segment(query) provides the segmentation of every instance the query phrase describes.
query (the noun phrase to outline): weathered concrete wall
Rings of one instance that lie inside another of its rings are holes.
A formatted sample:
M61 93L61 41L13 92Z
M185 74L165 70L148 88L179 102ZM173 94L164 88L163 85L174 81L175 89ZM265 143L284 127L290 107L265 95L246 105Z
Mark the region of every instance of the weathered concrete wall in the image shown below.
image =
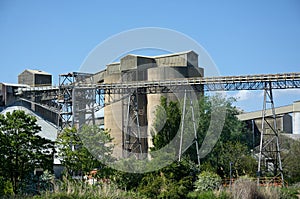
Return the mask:
M123 71L135 69L137 68L137 56L130 55L126 55L128 56L122 57L120 62L121 64L120 70Z
M292 120L292 116L288 114L284 114L283 116L283 120L282 118L281 124L283 132L289 133L293 133L293 129L292 126L293 128L292 124L293 124Z
M121 73L120 72L120 63L113 63L108 65L107 64L106 74L108 77L107 77L108 79L110 75L115 74Z
M288 133L292 132L294 134L300 134L300 101L296 101L291 105L284 106L276 108L275 107L275 112L278 118L282 117L282 114L284 117L282 121L284 123L278 125L281 126L281 130L283 130ZM262 116L262 111L256 111L254 112L244 113L236 116L241 120L246 121L254 119L257 121L260 121ZM267 108L266 112L266 116L270 117L271 115L272 117L272 110ZM288 113L293 113L289 116ZM292 118L289 117L293 116L292 117ZM299 112L299 117L298 115Z
M33 74L26 70L24 71L20 74L18 76L18 83L21 84L25 84L30 86L34 86L34 76Z
M190 66L195 67L193 68L198 68L198 56L195 52L191 51L188 53L187 54L187 63L188 61L187 65ZM202 69L203 71L203 68Z
M180 53L163 56L147 57L144 56L128 55L120 59L120 63L114 63L107 65L106 73L104 70L103 72L104 76L104 83L109 83L137 81L151 81L195 77L199 77L204 76L203 69L198 68L198 55L192 51ZM104 122L105 128L111 129L111 134L114 139L115 148L114 151L114 155L118 157L122 157L122 146L124 138L122 137L126 131L124 122L126 121L129 96L126 97L115 94L109 96L105 96L105 103L112 103L104 108L105 115ZM155 117L155 110L160 104L161 96L165 96L169 100L178 100L178 96L183 96L183 94L167 93L169 94L140 94L138 97L138 117L141 129L141 136L146 138L142 138L142 149L145 154L152 145L152 139L151 130ZM113 99L119 99L123 98L122 100L114 102L110 101ZM99 78L95 79L96 82L101 81L100 75Z
M156 62L158 67L174 67L179 66L186 67L187 65L187 55L185 54L180 54L178 55L171 55L164 57L159 57L155 58Z
M276 117L276 122L277 130L280 132L288 133L292 133L292 119L290 115L286 114L285 115L281 115ZM258 132L262 132L262 119L260 118L254 120L258 130L260 131ZM267 120L270 125L274 128L274 122L272 118L268 118ZM265 123L266 130L267 132L271 132L271 128L266 124Z
M293 103L293 133L296 134L300 134L300 101L297 101Z
M44 72L37 73L33 73L27 70L26 70L19 74L18 77L18 83L21 84L25 84L31 86L48 86L52 85L52 75L45 73L46 74L41 74Z
M110 95L112 96L105 95L105 102L106 104L113 103L104 107L104 113L105 115L104 120L104 124L105 128L110 130L110 133L113 139L113 144L115 144L113 155L116 157L122 157L122 142L123 144L122 135L123 118L122 109L122 99L121 101L113 102L113 99L119 99L120 95L116 94L114 95ZM115 73L110 75L109 75L104 79L104 83L108 83L119 82L121 78L121 74L119 73Z

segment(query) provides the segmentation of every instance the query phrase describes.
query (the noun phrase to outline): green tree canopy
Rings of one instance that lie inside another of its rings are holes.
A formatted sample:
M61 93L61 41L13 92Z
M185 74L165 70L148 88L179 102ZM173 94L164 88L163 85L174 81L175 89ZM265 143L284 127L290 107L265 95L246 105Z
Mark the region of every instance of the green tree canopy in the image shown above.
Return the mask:
M33 116L26 114L24 111L16 110L11 113L7 111L6 115L0 114L0 119L0 176L11 181L13 184L14 192L17 193L23 180L38 167L42 168L46 170L52 171L53 162L54 144L51 140L45 139L38 135L41 129L41 127L37 125L37 119Z
M174 101L167 102L167 98L163 97L162 97L160 102L161 106L156 111L155 120L153 128L154 130L150 131L153 136L153 143L154 147L150 150L154 151L160 149L166 145L174 138L178 131L180 123L181 115L181 111L180 111L178 102L174 102ZM160 130L161 126L163 126L162 129L161 128ZM174 143L177 144L179 143Z
M64 129L59 136L57 141L59 148L59 156L69 175L74 175L74 172L82 175L86 174L92 170L96 168L101 169L103 175L108 169L104 164L105 162L110 160L113 146L111 145L112 139L108 131L100 129L98 126L83 126L79 132L76 128L68 128Z
M215 95L213 96L201 96L198 101L199 110L195 114L197 115L198 121L196 121L198 125L197 134L199 147L200 149L206 136L212 134L211 138L213 142L215 138L216 143L211 152L203 158L201 160L202 169L207 169L218 173L222 177L227 177L229 172L229 162L235 162L236 175L255 175L256 162L250 154L250 149L252 138L251 132L247 129L245 124L236 117L239 112L236 107L233 106L234 99L230 98L226 99L219 95ZM169 143L174 137L180 128L181 110L180 103L176 102L167 102L167 98L161 97L161 105L165 111L165 112L158 110L156 113L156 117L154 123L154 129L161 126L160 122L164 121L162 117L166 116L165 124L161 130L157 130L156 134L153 137L154 150L159 149ZM216 112L226 110L224 114L225 120L220 136L221 137L213 136L215 132L208 132L209 126L212 125L220 125L217 121L213 121L212 116L213 112ZM183 154L195 162L197 162L196 145L193 145ZM189 112L187 112L184 131L184 137L187 131L193 131L192 126L192 120Z

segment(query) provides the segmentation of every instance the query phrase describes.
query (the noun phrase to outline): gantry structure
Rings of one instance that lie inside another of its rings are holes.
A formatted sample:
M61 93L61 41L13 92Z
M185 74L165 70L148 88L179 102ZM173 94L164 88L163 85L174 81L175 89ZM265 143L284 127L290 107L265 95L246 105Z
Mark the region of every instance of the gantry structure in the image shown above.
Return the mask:
M91 123L95 124L95 112L100 109L106 106L127 98L126 108L125 123L122 136L123 150L128 152L143 153L141 148L140 125L138 109L140 95L159 93L185 93L190 91L197 92L226 91L253 90L263 90L264 94L262 116L262 130L260 138L258 169L258 177L263 176L263 171L267 169L273 172L274 176L280 176L283 182L282 164L281 161L279 143L279 133L276 126L276 115L274 105L274 99L272 91L275 89L289 89L300 88L300 73L265 74L261 75L230 76L185 78L155 81L137 81L114 83L105 83L102 81L94 81L92 73L71 73L60 75L60 82L58 87L46 87L24 88L20 89L19 94L21 100L43 107L45 110L52 111L57 114L57 126L61 129L75 125L79 127L83 124L87 123ZM266 111L269 106L272 111L272 116L266 115ZM129 154L122 154L126 156Z

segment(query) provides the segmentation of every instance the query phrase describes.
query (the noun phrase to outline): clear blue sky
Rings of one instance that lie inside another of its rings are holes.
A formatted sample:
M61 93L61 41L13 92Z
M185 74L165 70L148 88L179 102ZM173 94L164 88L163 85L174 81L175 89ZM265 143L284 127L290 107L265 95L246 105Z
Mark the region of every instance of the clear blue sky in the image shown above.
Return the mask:
M300 0L251 0L247 1L219 0L169 1L165 0L137 1L68 1L54 0L50 1L30 0L0 0L0 63L1 69L0 82L17 83L17 75L27 68L43 70L53 74L55 83L59 74L72 71L77 71L87 55L95 46L109 37L120 32L135 28L148 27L159 27L172 29L183 33L194 39L206 49L213 59L222 75L260 74L265 73L300 72ZM294 100L300 99L300 91L290 92L278 92L278 106L290 103ZM246 110L255 109L255 104L251 105L243 98L257 98L255 93L242 92L230 94L242 96L238 104Z

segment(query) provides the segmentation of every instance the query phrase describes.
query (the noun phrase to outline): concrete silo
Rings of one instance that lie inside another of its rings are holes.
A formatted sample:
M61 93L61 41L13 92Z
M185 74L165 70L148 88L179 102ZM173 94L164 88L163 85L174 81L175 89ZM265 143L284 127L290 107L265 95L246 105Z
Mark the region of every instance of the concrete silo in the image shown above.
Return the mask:
M300 101L297 101L293 103L293 134L300 134Z
M138 125L141 138L140 141L141 148L140 152L146 154L152 145L151 127L155 118L155 109L160 103L161 96L166 96L168 100L176 100L177 98L175 93L162 93L140 94L134 96L134 94L111 94L110 96L106 96L105 100L109 105L106 106L104 110L105 114L104 121L105 128L110 129L111 131L111 135L114 139L115 148L114 155L118 157L124 156L124 151L138 153L133 143L131 143L133 134L129 136L125 133L128 132L128 123L132 122L131 130L134 130ZM192 51L185 52L158 56L150 56L128 55L120 59L120 62L107 65L107 69L104 81L106 83L144 81L161 81L173 79L195 77L203 77L203 69L198 67L198 55ZM130 96L136 97L137 106L135 116L130 110ZM108 103L113 102L112 105Z

